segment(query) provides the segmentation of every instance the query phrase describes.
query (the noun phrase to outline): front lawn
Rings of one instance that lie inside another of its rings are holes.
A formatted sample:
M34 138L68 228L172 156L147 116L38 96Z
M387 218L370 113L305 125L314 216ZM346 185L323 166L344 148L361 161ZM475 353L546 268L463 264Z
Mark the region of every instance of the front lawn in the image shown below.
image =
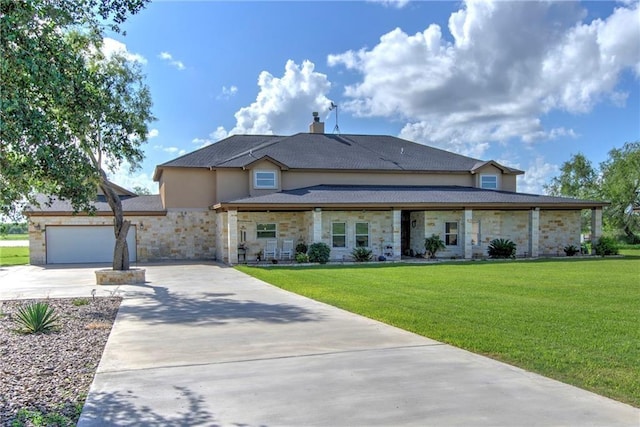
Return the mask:
M29 263L29 247L21 247L23 246L15 247L0 247L0 266L19 265L24 265Z
M621 258L602 258L525 261L445 263L414 265L375 265L259 268L242 266L237 269L280 287L383 322L554 378L636 406L640 405L640 256Z

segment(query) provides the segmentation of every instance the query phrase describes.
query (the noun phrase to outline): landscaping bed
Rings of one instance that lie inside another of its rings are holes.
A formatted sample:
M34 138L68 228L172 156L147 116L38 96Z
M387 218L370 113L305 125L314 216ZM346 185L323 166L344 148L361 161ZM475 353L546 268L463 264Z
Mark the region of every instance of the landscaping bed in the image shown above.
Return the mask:
M51 299L41 300L14 300L0 301L0 408L0 425L18 426L45 425L73 426L77 422L121 302L121 297L100 298ZM20 307L37 301L46 302L54 308L59 317L57 330L48 333L24 334L17 332L16 313Z

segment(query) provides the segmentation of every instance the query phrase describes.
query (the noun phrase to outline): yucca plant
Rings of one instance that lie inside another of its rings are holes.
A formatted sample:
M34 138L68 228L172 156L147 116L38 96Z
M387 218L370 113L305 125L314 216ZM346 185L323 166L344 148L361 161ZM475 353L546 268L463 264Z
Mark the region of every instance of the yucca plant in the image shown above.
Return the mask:
M516 244L508 239L495 239L490 242L488 249L488 253L491 258L515 258L516 252Z
M427 253L427 257L432 259L436 258L436 253L440 250L446 249L445 242L440 239L439 235L434 234L430 237L425 239L425 243L424 246Z
M372 258L372 251L367 249L363 247L357 247L359 248L354 248L351 254L354 259L354 261L359 262L367 262L371 260Z
M20 307L17 312L16 316L20 331L27 334L36 333L45 333L55 329L57 325L58 317L53 307L49 306L49 304L44 302L36 302Z

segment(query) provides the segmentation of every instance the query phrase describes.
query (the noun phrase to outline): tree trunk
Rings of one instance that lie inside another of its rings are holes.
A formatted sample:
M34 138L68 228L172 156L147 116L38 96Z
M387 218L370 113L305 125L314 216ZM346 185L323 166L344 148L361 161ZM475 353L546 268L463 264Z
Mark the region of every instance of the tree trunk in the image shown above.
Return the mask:
M114 224L115 244L112 269L115 270L129 270L130 266L129 261L129 253L126 239L128 231L131 225L130 221L124 219L121 200L117 194L110 185L105 172L101 170L101 174L100 187L104 194L108 203L111 208L114 215Z

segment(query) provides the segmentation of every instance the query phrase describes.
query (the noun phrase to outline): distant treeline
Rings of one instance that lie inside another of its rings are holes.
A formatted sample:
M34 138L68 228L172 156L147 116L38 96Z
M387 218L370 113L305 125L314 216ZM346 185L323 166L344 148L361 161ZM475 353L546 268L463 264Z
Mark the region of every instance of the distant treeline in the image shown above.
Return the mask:
M28 233L28 225L25 221L24 223L6 223L0 224L0 234L24 234Z

